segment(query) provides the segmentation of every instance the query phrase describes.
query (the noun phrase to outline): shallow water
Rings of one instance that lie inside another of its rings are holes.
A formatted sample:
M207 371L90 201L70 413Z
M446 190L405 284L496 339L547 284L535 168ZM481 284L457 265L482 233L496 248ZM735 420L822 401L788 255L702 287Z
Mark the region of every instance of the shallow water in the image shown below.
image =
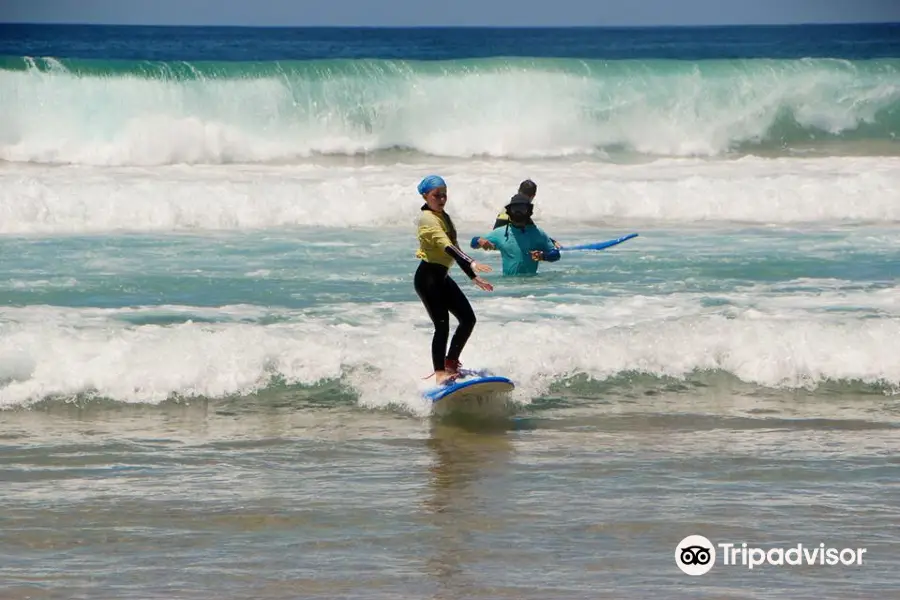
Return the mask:
M829 399L780 394L758 399L723 383L647 395L612 394L592 400L555 398L516 419L491 422L458 418L442 423L350 407L315 408L284 393L282 401L169 403L154 407L50 404L31 412L6 412L2 504L7 507L0 565L8 597L122 598L471 597L595 598L634 597L770 598L871 597L896 589L897 496L899 405L882 397L845 393ZM867 548L864 565L856 567L723 567L696 581L678 572L672 558L676 542L694 532L713 539L765 547L797 545Z

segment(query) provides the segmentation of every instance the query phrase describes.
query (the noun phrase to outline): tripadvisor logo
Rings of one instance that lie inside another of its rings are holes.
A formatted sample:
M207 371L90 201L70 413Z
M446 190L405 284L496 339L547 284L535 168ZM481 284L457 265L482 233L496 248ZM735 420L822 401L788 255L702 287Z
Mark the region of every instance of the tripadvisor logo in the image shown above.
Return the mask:
M792 546L764 549L750 546L746 543L721 543L715 544L705 537L698 535L689 535L677 544L674 555L676 564L683 573L693 576L703 575L709 572L717 562L723 566L743 566L751 570L762 565L781 566L817 565L824 566L855 566L862 565L866 548L842 548L828 547L823 543L807 547L803 543Z
M693 576L706 574L715 564L716 552L714 544L704 536L696 535L691 535L680 541L675 550L675 560L678 567L686 574Z

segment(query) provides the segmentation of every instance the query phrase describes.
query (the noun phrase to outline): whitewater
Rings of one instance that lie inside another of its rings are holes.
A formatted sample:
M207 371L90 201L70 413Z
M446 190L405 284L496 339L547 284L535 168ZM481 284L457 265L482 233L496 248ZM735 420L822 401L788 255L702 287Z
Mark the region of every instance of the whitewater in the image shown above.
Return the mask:
M175 397L229 398L287 385L314 389L338 381L365 407L396 405L426 415L429 409L417 397L426 373L430 324L410 288L418 206L413 184L426 169L421 165L345 165L104 167L12 165L0 169L3 255L17 258L5 262L0 290L11 304L0 310L1 406L23 406L48 398L102 397L124 402L157 403ZM900 333L900 286L896 285L900 246L894 231L900 218L900 161L893 158L766 159L749 157L733 161L679 159L613 166L601 161L554 164L513 161L445 162L439 170L448 180L462 239L485 234L505 197L525 175L539 181L536 220L569 246L638 231L641 236L605 254L571 253L530 281L513 281L491 274L498 291L489 296L469 291L480 320L465 362L514 376L522 404L585 376L600 384L639 374L660 378L701 379L722 371L738 382L776 389L808 389L837 384L893 394L900 385L900 362L890 349ZM500 272L495 256L477 255Z
M450 209L464 239L487 232L497 212L525 177L538 181L537 222L569 245L639 232L639 238L601 254L571 253L528 282L494 276L496 294L469 291L480 321L464 361L510 375L519 383L517 401L524 404L585 377L593 394L639 376L699 380L724 374L733 385L790 390L845 385L892 395L900 386L900 361L888 349L897 338L900 195L900 63L897 58L596 58L506 57L458 58L315 58L307 60L140 60L27 55L0 58L0 246L5 257L0 288L7 301L0 314L0 405L9 408L54 399L98 398L150 404L183 397L224 398L280 388L318 389L335 381L362 405L428 412L418 396L427 367L429 323L411 288L418 179L437 171L450 182ZM477 255L500 271L497 256Z

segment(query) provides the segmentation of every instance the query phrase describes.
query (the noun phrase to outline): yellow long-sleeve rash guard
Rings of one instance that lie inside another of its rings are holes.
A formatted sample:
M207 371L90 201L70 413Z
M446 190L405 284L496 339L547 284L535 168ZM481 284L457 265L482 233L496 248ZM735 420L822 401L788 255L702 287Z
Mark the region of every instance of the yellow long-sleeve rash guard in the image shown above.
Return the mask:
M458 246L456 231L451 219L446 212L439 214L432 211L423 204L419 221L417 237L419 242L419 248L416 254L418 258L430 263L437 263L449 268L455 260L462 270L472 279L476 276L471 266L473 259L463 252Z

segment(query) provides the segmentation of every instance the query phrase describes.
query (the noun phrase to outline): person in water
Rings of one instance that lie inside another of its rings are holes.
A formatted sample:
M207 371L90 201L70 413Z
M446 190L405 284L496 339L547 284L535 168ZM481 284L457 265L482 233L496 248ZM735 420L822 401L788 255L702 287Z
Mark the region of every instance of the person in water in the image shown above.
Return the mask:
M449 274L449 269L454 261L481 290L492 291L494 287L475 273L492 271L490 266L476 262L459 248L456 229L448 213L444 210L447 202L447 186L444 180L435 174L424 178L416 188L425 201L421 208L417 235L419 246L416 256L421 260L414 277L414 287L434 324L435 329L432 341L431 353L436 382L440 384L458 377L461 364L459 359L465 345L475 326L476 318L469 301ZM447 343L449 335L449 313L458 319L458 325L447 351Z
M537 184L528 178L520 183L518 190L517 196L521 195L528 199L528 201L533 203L537 193ZM493 229L503 227L509 224L509 216L505 207L496 217ZM562 246L555 240L551 240L555 248L559 248ZM527 222L530 225L535 225L530 215Z
M536 274L540 261L554 262L560 260L560 251L556 248L552 239L532 222L533 205L528 197L522 194L516 194L506 206L503 213L507 215L507 225L495 229L485 237L474 236L470 243L471 247L489 250L498 249L502 257L504 275Z

